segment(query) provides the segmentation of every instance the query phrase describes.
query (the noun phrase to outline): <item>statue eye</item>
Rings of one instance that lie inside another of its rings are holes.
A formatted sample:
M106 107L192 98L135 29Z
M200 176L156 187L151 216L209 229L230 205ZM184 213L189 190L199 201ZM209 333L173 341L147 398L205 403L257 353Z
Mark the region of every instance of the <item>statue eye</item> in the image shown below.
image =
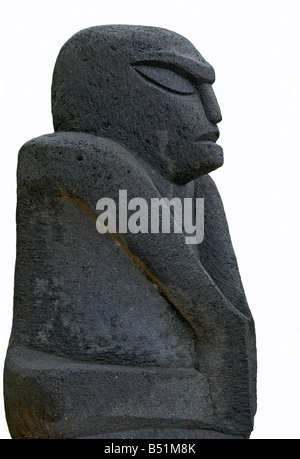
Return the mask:
M177 94L185 95L189 95L195 93L195 88L192 83L182 76L174 71L167 68L153 66L147 65L135 65L134 67L139 74L144 77L147 81L155 84L164 89Z

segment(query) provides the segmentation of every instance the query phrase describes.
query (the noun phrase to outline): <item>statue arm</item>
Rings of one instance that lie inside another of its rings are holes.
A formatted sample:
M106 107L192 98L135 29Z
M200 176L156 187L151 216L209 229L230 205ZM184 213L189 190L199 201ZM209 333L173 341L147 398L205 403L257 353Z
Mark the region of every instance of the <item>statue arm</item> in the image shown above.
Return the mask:
M215 272L209 272L191 247L185 243L185 239L182 234L161 234L141 233L134 234L129 233L114 235L99 235L99 237L115 237L128 256L137 264L193 329L196 344L195 366L211 380L212 394L224 390L224 386L218 388L214 381L224 380L228 388L225 395L234 399L227 403L233 409L237 409L244 393L254 392L255 382L251 380L255 374L253 367L255 350L253 321L248 308L241 309L223 292L218 284ZM57 133L32 140L21 149L19 157L18 192L20 196L29 187L39 187L41 191L48 190L60 199L69 201L70 205L79 206L86 212L87 218L94 218L96 232L96 203L102 197L109 197L118 202L119 190L127 190L129 200L134 197L144 197L149 203L152 197L160 196L146 169L125 149L110 141L87 134L75 133ZM219 201L214 186L202 183L202 187L196 186L197 195L208 200L214 198L219 204L218 211L222 215ZM213 236L203 257L207 265L209 248L213 245ZM255 409L252 405L246 413L252 419ZM247 394L245 401L250 400Z
M18 181L18 192L22 194L22 189L42 181L49 183L51 191L60 199L69 200L71 204L85 209L88 216L96 221L98 215L96 211L96 202L103 197L108 197L118 202L119 190L127 190L129 200L134 197L143 197L148 203L153 198L161 197L145 168L134 158L130 152L112 141L87 134L69 132L51 134L34 139L24 145L19 154ZM222 322L231 315L242 321L247 321L250 314L248 309L240 311L221 290L215 281L213 276L200 261L192 247L186 244L182 234L160 234L143 233L133 234L129 233L115 235L126 252L144 271L190 324L197 336L203 336L203 329L214 328L217 322ZM208 186L206 178L202 184L196 186L196 193L207 200L212 198L211 192L214 187ZM213 249L213 240L207 245L205 249ZM48 185L39 188L49 189ZM208 232L213 233L212 227Z

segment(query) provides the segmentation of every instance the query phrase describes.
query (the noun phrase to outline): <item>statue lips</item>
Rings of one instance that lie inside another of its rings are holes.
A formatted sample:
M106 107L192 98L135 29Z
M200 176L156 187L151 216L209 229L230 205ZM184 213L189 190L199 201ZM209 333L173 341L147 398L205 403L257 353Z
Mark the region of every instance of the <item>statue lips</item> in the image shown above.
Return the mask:
M220 133L218 127L216 130L210 131L199 136L193 141L196 142L206 142L204 143L210 142L214 143L218 140Z
M189 155L189 169L194 171L193 176L194 180L200 176L207 174L218 168L222 166L224 161L223 154L223 150L221 146L216 143L219 137L219 130L216 126L215 128L195 138L192 144L191 155Z

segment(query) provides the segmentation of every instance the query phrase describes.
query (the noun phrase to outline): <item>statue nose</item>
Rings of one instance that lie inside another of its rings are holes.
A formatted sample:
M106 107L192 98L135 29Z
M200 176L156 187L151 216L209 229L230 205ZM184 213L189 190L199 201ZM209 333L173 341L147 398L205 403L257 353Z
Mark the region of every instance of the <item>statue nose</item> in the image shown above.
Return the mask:
M200 93L205 112L208 119L211 123L215 124L219 123L222 119L222 117L218 102L215 95L211 84L209 83L203 83L203 81L200 85Z

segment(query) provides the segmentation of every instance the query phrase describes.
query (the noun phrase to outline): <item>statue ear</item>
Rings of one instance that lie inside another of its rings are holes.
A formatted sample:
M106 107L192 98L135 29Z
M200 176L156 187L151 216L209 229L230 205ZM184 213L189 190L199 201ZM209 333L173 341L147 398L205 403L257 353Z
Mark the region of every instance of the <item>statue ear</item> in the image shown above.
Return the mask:
M133 65L133 66L138 73L149 83L151 83L163 89L171 92L176 94L187 95L193 94L196 90L192 83L189 80L178 73L176 71L166 67L154 65L137 64Z

